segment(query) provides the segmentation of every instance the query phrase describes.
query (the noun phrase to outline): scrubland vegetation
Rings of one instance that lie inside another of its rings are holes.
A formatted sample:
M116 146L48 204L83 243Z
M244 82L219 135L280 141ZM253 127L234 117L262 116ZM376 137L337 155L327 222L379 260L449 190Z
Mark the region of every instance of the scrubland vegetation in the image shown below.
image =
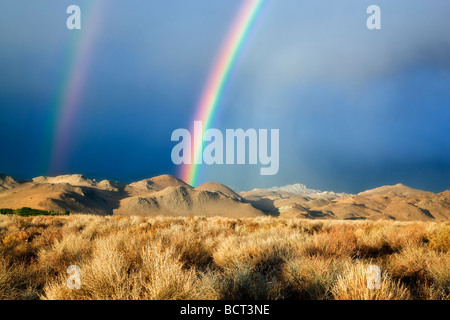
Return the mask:
M22 217L13 215L0 216L0 299L345 299L450 299L450 223L341 221L292 220L271 217L246 219L214 218L123 217L117 216L104 217L83 215ZM378 265L382 271L380 289L369 289L366 282L368 275L366 271L368 265ZM71 291L66 285L69 275L65 272L71 264L81 268L81 289Z

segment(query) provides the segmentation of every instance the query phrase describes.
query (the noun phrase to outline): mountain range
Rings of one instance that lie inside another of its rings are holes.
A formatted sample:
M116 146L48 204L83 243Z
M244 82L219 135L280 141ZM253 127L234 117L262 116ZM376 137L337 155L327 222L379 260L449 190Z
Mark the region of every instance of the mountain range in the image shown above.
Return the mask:
M441 221L450 221L450 191L435 193L414 189L401 184L385 186L355 194L339 193L309 189L305 185L299 184L263 189L258 189L237 193L222 184L211 182L203 184L195 188L170 175L162 175L128 184L107 180L98 181L90 179L80 174L51 177L38 177L31 180L21 180L0 174L0 208L13 208L30 207L36 209L86 214L111 215L137 215L194 216L255 217L268 215L289 218L360 220Z

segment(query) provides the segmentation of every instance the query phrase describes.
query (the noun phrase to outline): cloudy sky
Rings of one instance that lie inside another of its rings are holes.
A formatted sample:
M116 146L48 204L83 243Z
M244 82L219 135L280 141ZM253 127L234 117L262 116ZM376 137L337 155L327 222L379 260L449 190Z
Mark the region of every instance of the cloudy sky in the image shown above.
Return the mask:
M280 170L276 176L259 176L259 166L209 166L201 168L201 182L218 181L240 190L297 183L316 189L355 192L382 185L400 183L431 191L450 189L450 22L450 2L445 0L371 0L309 1L303 0L267 0L250 33L227 84L213 126L222 130L229 128L280 129ZM88 0L3 0L0 4L0 172L20 178L29 178L45 174L83 173L92 178L108 178L127 182L165 173L177 175L180 169L171 162L171 133L178 128L189 128L209 72L243 0L210 1L204 0L125 1L115 0ZM79 76L74 112L70 114L70 122L58 127L61 113L61 98L68 86L67 82L76 71ZM82 11L82 30L66 29L67 6L78 4ZM381 30L368 30L366 8L372 4L379 5L382 13ZM54 165L55 134L64 131L64 157Z

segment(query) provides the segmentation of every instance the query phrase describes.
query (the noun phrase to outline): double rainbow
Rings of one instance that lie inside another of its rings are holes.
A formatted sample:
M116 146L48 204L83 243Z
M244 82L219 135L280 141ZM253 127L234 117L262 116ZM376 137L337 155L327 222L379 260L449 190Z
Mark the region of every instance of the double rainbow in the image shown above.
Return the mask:
M67 77L57 95L52 114L53 130L51 134L53 138L51 157L47 171L54 174L64 168L69 152L70 138L75 117L76 109L79 106L89 65L92 58L93 48L99 27L102 9L105 5L106 0L95 0L89 9L88 23L75 43L76 50L67 63L68 68L66 71ZM194 119L202 121L204 131L210 127L219 105L225 86L242 48L256 19L266 0L242 0L243 3L225 40L203 91ZM182 165L180 177L191 185L198 185L200 166L197 161L192 161L192 165ZM194 159L202 159L203 142L201 137L193 143L193 153Z
M213 67L201 97L196 114L195 121L202 121L203 125L203 131L207 130L210 126L216 114L225 86L245 41L253 24L266 0L243 0L244 2L223 45L222 49ZM197 164L202 157L203 147L202 137L196 137L197 140L193 142L193 157L198 161L192 161L192 164L186 164L181 167L181 179L194 186L198 184L200 169L201 165Z

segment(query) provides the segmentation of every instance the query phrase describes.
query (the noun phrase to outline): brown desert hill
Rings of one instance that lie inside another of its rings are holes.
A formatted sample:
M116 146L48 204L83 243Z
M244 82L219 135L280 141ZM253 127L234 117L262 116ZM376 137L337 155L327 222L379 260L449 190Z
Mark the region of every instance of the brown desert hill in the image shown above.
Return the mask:
M95 185L94 181L87 178L84 175L80 174L75 174L69 175L71 174L67 175L62 175L54 177L41 176L39 177L34 178L32 181L38 184L68 184L74 186L86 186L91 187Z
M201 215L206 216L251 217L266 215L315 219L346 219L391 220L410 221L414 220L429 221L450 221L450 191L435 193L414 189L400 184L392 186L385 186L365 191L355 195L339 194L330 198L330 192L310 192L306 195L293 192L286 192L282 188L275 190L258 189L237 194L225 185L211 182L195 188L170 175L164 175L140 181L127 185L107 180L98 182L77 174L52 177L37 177L30 181L20 180L4 175L0 175L0 208L8 208L15 209L23 207L30 207L35 209L106 215L116 214L127 215L160 215L183 216Z
M314 198L284 191L278 191L262 189L256 189L246 192L242 192L239 194L256 208L269 215L277 216L281 215L287 217L299 216L300 217L309 217L316 214L315 212L309 212L310 203L316 203L322 201L326 203L331 202L328 199ZM323 216L322 212L320 215Z
M0 192L0 208L8 208L15 209L23 207L30 207L35 209L59 211L60 212L68 211L74 213L98 214L103 215L111 214L114 207L118 205L118 201L124 196L120 192L114 191L103 190L91 187L81 186L73 186L67 183L59 183L55 184L49 183L26 182L17 187Z
M242 197L267 214L284 217L296 217L313 219L317 218L326 219L365 220L398 220L402 221L417 220L423 221L450 220L450 190L437 194L411 188L401 184L391 186L384 186L362 192L356 195L343 195L332 198L326 197L321 197L321 193L304 196L287 192L260 189L239 193Z
M219 183L211 182L207 182L195 188L195 190L200 191L204 191L215 192L220 193L232 199L238 200L242 202L243 198L231 189L225 185Z
M115 191L119 191L125 189L125 185L115 181L105 180L98 182L94 180L89 179L81 174L72 174L70 175L62 175L54 177L41 176L33 179L32 182L39 184L68 184L72 186L89 187L104 190Z
M171 175L166 174L135 182L128 185L130 192L135 194L140 193L152 192L161 191L168 187L172 187L181 186L188 188L193 188L183 181Z
M419 194L433 194L430 192L424 191L416 189L411 188L400 183L399 184L393 185L384 186L369 190L360 193L357 195L364 196L389 196L408 197L413 196Z
M263 213L254 208L250 204L246 203L228 187L217 184L208 184L196 190L182 181L170 175L163 175L136 182L127 186L119 183L106 180L98 182L87 178L82 174L51 177L39 177L27 182L20 182L10 177L4 176L2 180L4 187L0 191L0 208L10 208L15 209L23 207L64 212L107 215L115 214L132 215L191 215L247 217L259 216ZM211 190L201 190L207 187Z
M114 214L123 215L134 215L153 216L157 215L180 216L195 216L193 215L206 216L243 217L252 217L263 216L262 212L256 209L249 204L227 196L220 192L214 192L198 190L184 186L170 186L161 191L157 191L145 196L139 196L129 197L122 200L119 208L114 210Z
M4 175L5 174L0 174L0 191L1 191L14 188L20 185L21 184L27 182L23 180L18 180L10 176Z
M30 207L35 209L59 211L60 212L68 211L72 213L97 214L104 215L113 214L112 210L118 206L119 200L126 196L125 185L118 182L104 180L97 183L95 180L91 180L80 174L75 174L71 175L64 175L53 177L38 176L32 180L14 184L14 186L0 192L0 208L10 208L15 209L23 207Z
M438 194L439 198L441 201L445 201L450 202L450 190L447 190Z
M327 210L334 213L340 219L368 219L375 220L384 219L404 221L432 221L441 220L445 221L450 219L450 200L444 196L430 192L414 189L401 184L390 186L385 186L362 192L357 195L353 195L337 198L330 204L319 209L323 210Z

